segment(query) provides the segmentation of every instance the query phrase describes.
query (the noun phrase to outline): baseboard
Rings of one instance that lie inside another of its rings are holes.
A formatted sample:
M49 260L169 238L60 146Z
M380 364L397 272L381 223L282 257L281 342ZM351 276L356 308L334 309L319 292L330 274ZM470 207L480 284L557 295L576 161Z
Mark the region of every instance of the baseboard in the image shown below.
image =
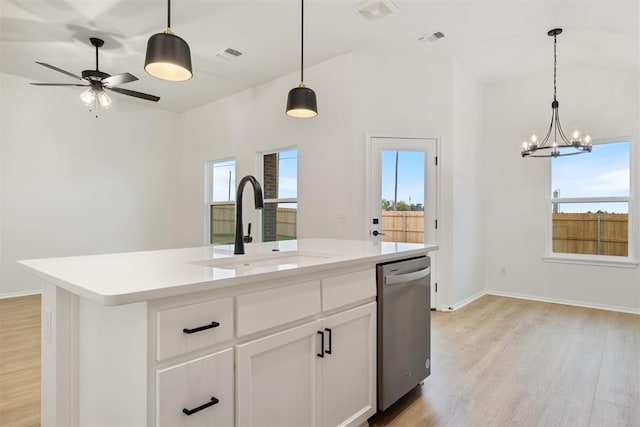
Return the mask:
M448 307L445 311L454 311L459 309L471 303L485 295L485 291L481 291L476 294L469 297L463 300Z
M29 291L10 292L8 293L0 293L0 299L4 299L20 297L35 295L37 295L41 294L41 290L31 290Z
M627 307L616 306L612 306L601 304L591 304L575 301L540 297L523 294L495 291L488 290L483 294L505 297L551 303L565 305L611 311L634 314L640 314L640 308L636 309Z

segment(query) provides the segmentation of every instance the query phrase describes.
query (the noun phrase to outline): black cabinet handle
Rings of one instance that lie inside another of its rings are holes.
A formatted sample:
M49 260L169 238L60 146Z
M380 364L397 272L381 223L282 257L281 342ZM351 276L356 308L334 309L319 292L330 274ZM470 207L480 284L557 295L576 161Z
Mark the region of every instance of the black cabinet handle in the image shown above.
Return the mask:
M209 329L211 329L219 326L220 324L214 321L210 324L191 329L183 328L183 333L187 334L191 334Z
M208 402L191 410L186 408L183 408L182 412L188 416L214 405L220 402L219 401L216 397L211 397L211 400Z
M325 332L326 330L328 333L329 346L329 350L326 350L325 353L330 354L332 354L332 330L328 328L325 328Z
M321 335L321 344L320 349L321 347L321 352L316 355L319 357L324 358L324 332L322 331L317 331L317 333Z

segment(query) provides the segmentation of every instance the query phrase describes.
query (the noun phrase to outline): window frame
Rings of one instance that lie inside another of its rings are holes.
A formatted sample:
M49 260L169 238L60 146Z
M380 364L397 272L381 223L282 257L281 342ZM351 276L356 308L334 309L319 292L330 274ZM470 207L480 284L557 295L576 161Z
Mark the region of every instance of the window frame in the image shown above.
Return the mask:
M228 157L206 161L205 164L204 206L204 244L209 246L224 245L220 243L212 243L213 237L211 227L212 222L211 211L213 206L218 206L233 205L235 208L236 200L231 201L217 202L213 200L213 185L214 187L213 174L216 163L217 164L234 161L234 177L237 170L237 161L235 157ZM232 195L235 197L236 188L232 188Z
M592 197L553 197L552 178L552 164L550 158L548 164L548 170L545 188L546 198L545 208L547 221L545 254L542 258L546 262L593 265L635 268L638 264L636 257L636 251L637 239L633 237L637 234L637 226L634 214L636 210L635 183L637 172L636 150L634 139L629 136L594 140L593 145L600 145L625 142L629 142L629 197L614 196ZM595 203L615 202L628 202L628 224L627 235L628 247L627 256L599 255L553 252L553 203Z
M259 180L263 187L263 194L264 192L265 181L264 174L264 156L279 153L295 150L297 152L296 159L296 195L299 196L299 186L300 182L299 177L300 158L299 156L300 152L297 146L287 146L285 147L277 148L259 152L257 154L257 175L259 176ZM264 204L273 203L298 203L299 197L294 198L272 198L270 199L264 198ZM256 234L260 241L264 241L264 235L263 231L264 223L264 219L263 210L260 210L259 218L260 226L257 231ZM298 237L298 222L296 218L296 240ZM296 209L299 214L299 205Z

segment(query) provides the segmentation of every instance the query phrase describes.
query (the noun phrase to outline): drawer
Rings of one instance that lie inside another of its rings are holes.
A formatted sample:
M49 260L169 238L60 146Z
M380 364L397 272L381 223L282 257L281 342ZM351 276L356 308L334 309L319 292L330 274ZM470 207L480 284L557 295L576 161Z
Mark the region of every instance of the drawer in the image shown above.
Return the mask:
M322 280L322 297L323 305L322 310L327 311L372 297L376 297L376 283L375 268L367 270L344 274L331 277Z
M162 360L191 351L226 341L233 337L233 298L226 298L159 311L157 315L157 335L156 356L157 360Z
M233 349L229 349L181 364L157 371L156 376L156 426L232 426L234 422L234 364ZM194 412L189 415L185 414L184 409Z
M237 297L237 335L242 336L317 314L321 311L320 294L320 280L307 282L243 295Z

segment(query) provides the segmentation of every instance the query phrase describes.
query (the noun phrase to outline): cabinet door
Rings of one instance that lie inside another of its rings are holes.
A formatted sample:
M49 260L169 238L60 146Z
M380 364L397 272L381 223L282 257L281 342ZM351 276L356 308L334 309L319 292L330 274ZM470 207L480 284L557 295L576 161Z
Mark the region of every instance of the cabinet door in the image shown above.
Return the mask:
M320 346L320 336L318 332L322 322L318 320L238 346L236 350L236 418L239 426L315 426L317 398L318 365Z
M233 426L234 397L233 388L233 349L228 349L223 351L158 371L157 376L156 426Z
M320 422L321 426L360 425L376 412L376 309L375 302L364 306L325 318L322 326L325 333L325 356L322 360L321 401Z

